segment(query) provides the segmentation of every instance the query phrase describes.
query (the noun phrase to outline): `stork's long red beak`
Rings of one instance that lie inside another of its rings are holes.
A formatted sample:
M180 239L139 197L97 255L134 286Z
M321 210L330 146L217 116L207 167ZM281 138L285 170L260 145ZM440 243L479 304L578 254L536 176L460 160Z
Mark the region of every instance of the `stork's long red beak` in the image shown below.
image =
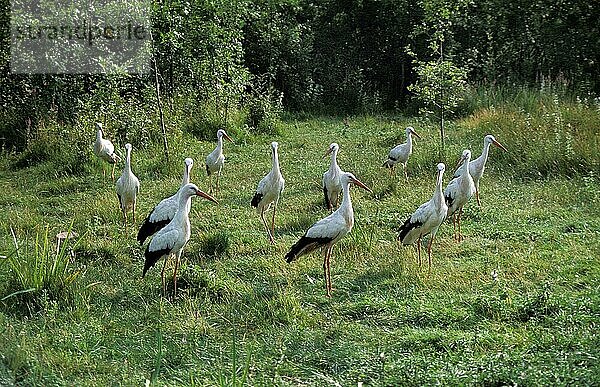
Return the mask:
M324 158L328 157L332 152L332 148L328 148L323 157Z
M411 130L412 134L414 134L417 138L421 139L420 135L416 133L416 132L415 130Z
M200 190L198 190L196 194L198 196L200 196L217 204L218 204L218 201L214 198L208 194Z
M363 183L361 182L357 179L353 178L352 181L353 183L362 188L372 193L373 191Z
M456 164L455 169L456 169L461 166L465 159L465 158L461 153L461 156Z
M226 134L228 133L223 132L223 136L229 141L233 143L235 142Z
M506 152L508 151L504 146L497 141L495 140L493 140L492 143Z

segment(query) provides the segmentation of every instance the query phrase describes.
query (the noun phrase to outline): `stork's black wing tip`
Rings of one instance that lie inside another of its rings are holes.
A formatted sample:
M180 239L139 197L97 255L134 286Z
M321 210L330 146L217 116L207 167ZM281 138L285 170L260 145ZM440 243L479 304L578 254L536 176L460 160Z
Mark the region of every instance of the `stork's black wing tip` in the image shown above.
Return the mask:
M398 238L404 245L404 240L410 231L415 228L418 227L422 226L423 223L418 221L414 222L411 222L411 217L409 217L400 228Z
M329 196L326 185L323 185L323 189L324 199L325 205L327 209L331 209L332 208L332 204L330 199Z
M137 235L137 240L142 246L146 239L167 225L171 221L168 219L164 220L155 222L150 222L150 216L149 214L140 228Z
M146 249L144 254L145 258L144 266L142 276L143 279L147 271L156 264L161 257L170 253L171 249L162 249L154 251L149 251L149 244Z
M252 199L251 203L252 207L253 207L257 208L264 195L258 192L257 191Z
M305 254L307 254L321 247L326 245L334 239L325 237L321 238L315 238L303 236L291 247L290 251L286 254L285 258L288 263L290 263Z

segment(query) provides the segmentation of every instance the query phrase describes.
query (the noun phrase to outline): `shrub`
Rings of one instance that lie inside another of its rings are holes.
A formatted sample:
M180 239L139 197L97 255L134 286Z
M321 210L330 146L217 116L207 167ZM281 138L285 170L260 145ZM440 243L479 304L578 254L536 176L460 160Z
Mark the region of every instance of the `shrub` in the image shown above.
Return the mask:
M47 225L43 230L38 230L32 245L26 239L23 243L18 242L15 234L11 227L11 232L15 250L12 254L8 255L4 261L9 267L12 277L9 281L8 293L1 300L16 298L19 304L30 310L40 309L49 302L53 302L63 306L73 306L82 290L79 280L83 272L72 267L71 255L73 250L79 243L80 238L73 243L68 239L58 241L56 246L51 242Z

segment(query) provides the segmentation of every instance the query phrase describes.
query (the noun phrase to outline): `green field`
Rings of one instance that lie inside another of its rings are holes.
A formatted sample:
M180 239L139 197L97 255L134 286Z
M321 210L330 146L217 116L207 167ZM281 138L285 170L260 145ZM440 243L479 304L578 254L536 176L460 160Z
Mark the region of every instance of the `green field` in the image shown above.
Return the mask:
M84 162L79 173L65 173L58 160L30 161L9 153L0 164L0 256L0 290L0 310L0 385L143 385L147 378L155 385L366 385L600 385L600 170L598 109L566 106L558 123L553 116L487 109L448 125L446 185L462 149L470 148L475 156L480 155L484 134L491 133L510 150L505 154L493 147L481 187L482 208L472 200L465 208L462 243L452 240L452 223L442 225L433 247L432 273L417 265L414 249L396 244L397 230L409 214L432 196L438 140L437 128L426 121L399 117L355 116L346 128L341 117L285 118L277 136L254 135L242 130L229 131L236 144L225 143L226 160L218 205L195 198L191 209L192 237L185 250L177 299L161 297L160 262L142 281L143 251L134 238L138 226L155 204L178 189L185 157L195 158L192 181L207 190L203 159L215 146L174 128L170 134L171 165L164 165L159 144L133 150L132 166L141 183L136 230L124 230L112 181L103 179L100 161ZM321 178L330 161L322 157L330 142L340 143L339 165L373 189L373 194L352 188L356 224L351 233L334 248L332 266L333 298L325 297L321 254L313 254L288 265L282 257L311 224L328 214L322 203ZM46 231L49 236L47 249L54 251L54 234L72 227L80 236L65 274L79 273L72 283L14 295L23 289L8 261L16 257L14 233L21 262L32 262ZM250 204L257 183L270 169L270 141L279 141L280 163L287 185L277 213L274 247L269 244L260 219ZM424 139L417 140L408 170L410 179L407 184L400 169L394 178L381 165L391 147L404 141L404 126L412 124ZM90 154L95 135L89 127Z

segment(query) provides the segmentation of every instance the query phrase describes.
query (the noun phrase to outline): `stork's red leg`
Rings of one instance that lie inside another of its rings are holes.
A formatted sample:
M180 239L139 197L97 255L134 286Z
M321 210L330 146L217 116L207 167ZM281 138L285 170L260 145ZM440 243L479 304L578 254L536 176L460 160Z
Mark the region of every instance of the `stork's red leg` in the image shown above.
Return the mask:
M420 268L422 263L421 258L421 237L420 235L417 241L417 248L418 260L419 268Z
M328 278L327 263L328 247L324 249L323 266L324 276L324 280L327 296L330 297L330 295L328 287Z
M165 259L161 273L161 278L163 289L163 295L167 296L166 295L166 286L165 275L165 271L167 264L168 258L171 256L166 254Z
M277 206L277 201L275 201L273 210L271 228L271 243L273 244L275 243L274 238L274 228L275 214Z
M331 297L332 286L331 284L330 263L331 252L332 253L333 244L330 244L327 250L326 256L327 268L327 297Z
M461 217L463 212L462 207L459 211L458 216L458 240L459 242L462 241L461 224Z
M269 239L269 241L273 244L274 244L274 240L272 235L271 234L269 226L264 217L264 207L263 207L260 214L262 221L266 229Z
M456 214L453 214L452 216L453 224L453 228L454 230L453 237L456 241L457 240L456 227Z
M434 235L432 234L428 244L428 254L429 272L431 272L431 254L432 244L434 239Z
M175 259L175 265L173 278L174 284L173 300L174 299L176 298L177 286L177 275L179 264L180 258L182 254L183 249L180 249L178 253L176 254Z

